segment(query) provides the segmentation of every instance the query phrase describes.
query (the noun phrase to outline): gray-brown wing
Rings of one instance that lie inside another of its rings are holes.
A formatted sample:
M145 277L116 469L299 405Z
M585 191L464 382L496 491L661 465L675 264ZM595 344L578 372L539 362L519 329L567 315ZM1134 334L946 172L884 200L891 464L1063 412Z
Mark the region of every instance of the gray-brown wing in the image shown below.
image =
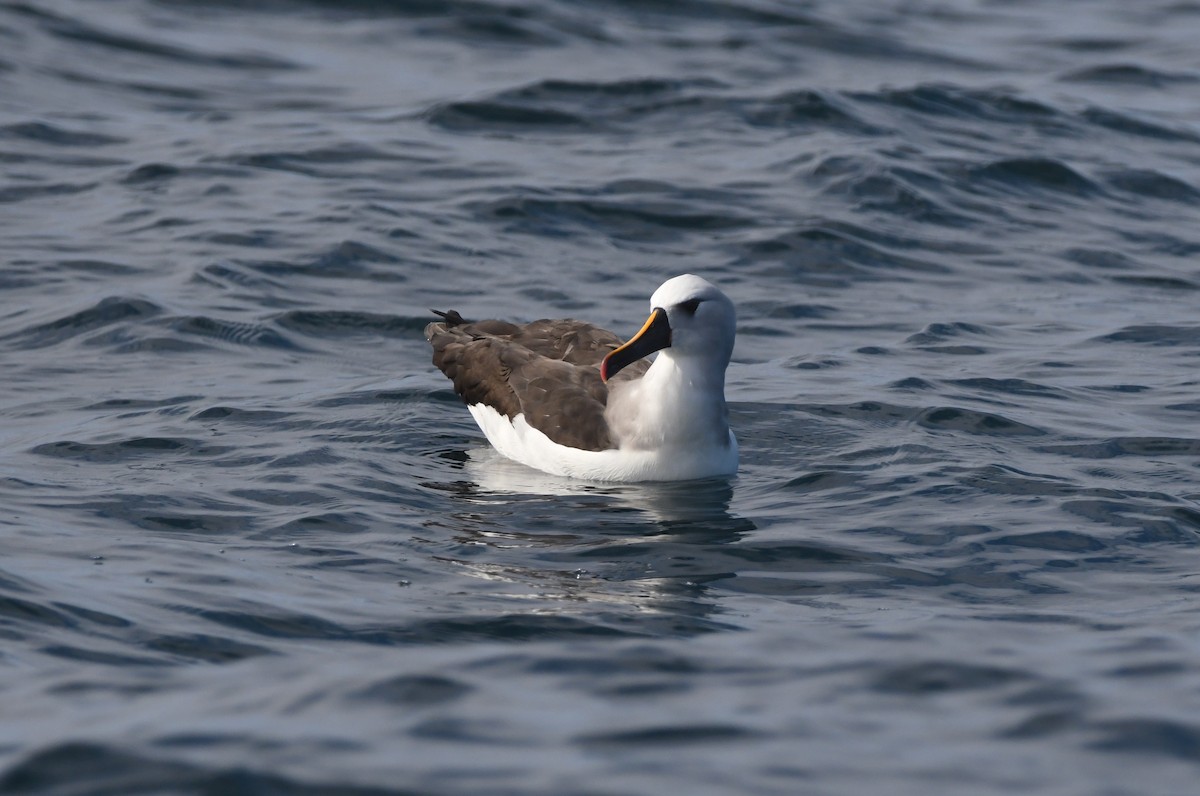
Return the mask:
M425 333L433 347L433 363L453 382L455 390L467 404L484 403L510 418L523 413L528 423L559 444L586 450L605 450L614 446L604 415L608 389L599 376L599 361L620 342L615 335L593 326L573 321L538 321L523 327L499 321L463 322L458 314L445 314L446 322L429 324Z
M520 403L508 383L509 369L502 360L500 338L472 335L464 326L447 323L430 323L425 330L425 334L433 349L433 362L451 381L457 394L468 404L484 403L510 418L521 412Z
M511 339L515 342L543 356L577 365L589 365L598 366L607 354L621 345L623 341L610 331L581 321L565 319L541 319L517 328Z
M598 368L606 355L622 345L624 341L612 332L585 322L570 319L550 320L545 319L532 322L524 326L518 326L510 339L529 349L546 357L578 365ZM644 375L650 364L649 360L643 360L626 367L609 381L616 382L638 379Z
M525 359L513 366L509 376L509 383L529 424L557 443L579 449L597 451L615 447L604 413L608 392L597 367L573 365L567 362L537 355L515 345L515 351L528 352L530 359L515 354L511 359Z

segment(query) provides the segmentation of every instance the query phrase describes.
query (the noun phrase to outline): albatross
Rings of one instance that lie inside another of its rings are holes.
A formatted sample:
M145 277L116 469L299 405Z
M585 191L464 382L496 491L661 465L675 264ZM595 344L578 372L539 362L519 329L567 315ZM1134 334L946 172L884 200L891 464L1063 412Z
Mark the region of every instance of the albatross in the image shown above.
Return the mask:
M537 320L523 326L499 320L467 321L456 311L434 312L443 319L426 326L425 334L433 349L433 362L450 380L492 446L505 457L551 474L608 482L671 481L735 474L739 448L729 424L723 382L735 340L735 312L733 304L714 284L689 273L666 281L650 297L651 316L627 343L611 332L580 320ZM652 363L644 358L657 351Z

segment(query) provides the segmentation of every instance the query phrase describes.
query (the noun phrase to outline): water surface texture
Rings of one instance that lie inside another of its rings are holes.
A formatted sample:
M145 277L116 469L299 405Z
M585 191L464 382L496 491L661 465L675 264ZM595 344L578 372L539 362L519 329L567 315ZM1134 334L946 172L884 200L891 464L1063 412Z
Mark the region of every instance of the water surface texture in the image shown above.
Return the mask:
M0 0L0 792L7 794L868 794L1195 794L1200 762L1200 8L1192 2L803 2L466 0L237 2ZM739 306L739 338L727 386L743 464L736 479L672 485L597 486L544 476L496 458L430 359L421 331L434 308L505 318L580 317L632 334L659 282L686 271L719 283Z

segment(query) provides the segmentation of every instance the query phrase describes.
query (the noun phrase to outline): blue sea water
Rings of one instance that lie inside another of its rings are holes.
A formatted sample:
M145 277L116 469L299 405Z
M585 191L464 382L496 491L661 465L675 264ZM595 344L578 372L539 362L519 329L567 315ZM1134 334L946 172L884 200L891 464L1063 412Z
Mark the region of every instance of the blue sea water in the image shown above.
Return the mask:
M0 0L0 793L87 794L1195 794L1200 762L1200 4L1189 2L793 2L500 0L187 2L177 0ZM739 307L738 341L727 387L743 462L737 478L680 484L598 485L547 477L496 457L436 368L421 333L433 307L502 318L582 317L627 335L637 330L660 281L690 271L720 284Z

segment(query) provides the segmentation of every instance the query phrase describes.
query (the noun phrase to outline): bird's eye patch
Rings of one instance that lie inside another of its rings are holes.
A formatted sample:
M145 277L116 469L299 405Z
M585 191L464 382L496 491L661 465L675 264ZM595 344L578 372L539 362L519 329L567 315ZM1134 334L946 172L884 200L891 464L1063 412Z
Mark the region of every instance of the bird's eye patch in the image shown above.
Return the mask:
M681 308L689 315L694 315L700 303L700 299L693 298L678 305Z

